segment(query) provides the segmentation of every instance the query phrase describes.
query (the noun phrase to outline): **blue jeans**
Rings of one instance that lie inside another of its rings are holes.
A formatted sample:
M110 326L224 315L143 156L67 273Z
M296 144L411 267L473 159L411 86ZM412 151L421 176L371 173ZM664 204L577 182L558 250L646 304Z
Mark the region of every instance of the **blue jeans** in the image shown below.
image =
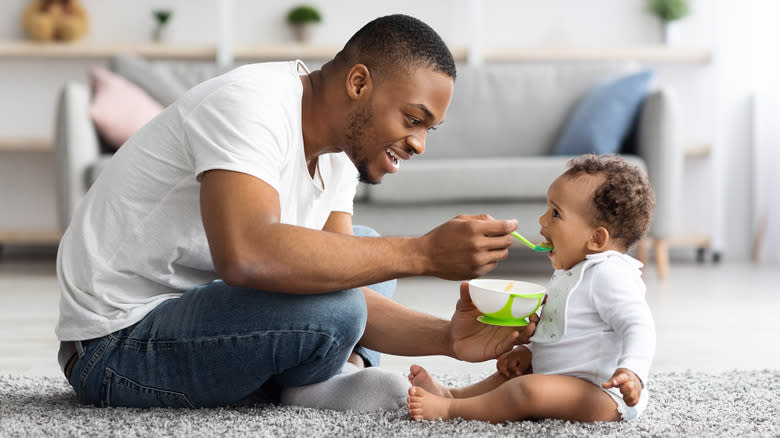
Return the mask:
M323 381L339 373L351 352L356 351L371 365L379 365L379 353L356 345L364 331L367 315L365 300L359 288L317 295L291 295L230 286L218 280L186 291L181 297L163 302L138 323L91 342L86 346L84 355L76 360L71 371L70 382L82 402L102 406L151 407L187 407L191 408L223 406L240 401L251 395L273 400L273 388L304 385ZM391 298L395 288L395 279L369 287ZM355 235L377 235L372 229L355 226Z

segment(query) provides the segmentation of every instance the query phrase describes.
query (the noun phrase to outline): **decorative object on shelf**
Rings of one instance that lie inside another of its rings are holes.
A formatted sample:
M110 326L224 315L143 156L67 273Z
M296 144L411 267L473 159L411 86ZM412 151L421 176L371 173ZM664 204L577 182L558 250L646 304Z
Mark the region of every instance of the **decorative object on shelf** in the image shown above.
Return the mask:
M154 10L153 15L155 19L155 26L152 33L152 40L156 42L161 42L165 40L168 23L172 15L172 11L168 10L164 10Z
M663 42L667 45L675 45L679 40L678 33L677 22L690 14L690 9L688 0L648 0L648 11L659 19L662 27Z
M43 42L55 40L66 41L74 41L84 36L89 29L89 20L85 9L80 4L78 0L34 0L28 5L23 14L22 23L24 30L28 37L34 40Z
M319 23L322 21L322 17L319 11L314 6L308 5L300 5L292 8L287 15L287 21L293 30L296 41L303 43L310 42L312 29L314 25Z

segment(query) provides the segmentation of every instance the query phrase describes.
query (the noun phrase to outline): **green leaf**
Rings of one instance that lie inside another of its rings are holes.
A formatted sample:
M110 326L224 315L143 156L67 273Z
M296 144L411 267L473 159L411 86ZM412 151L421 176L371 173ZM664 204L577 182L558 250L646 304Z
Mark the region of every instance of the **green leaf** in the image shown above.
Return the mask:
M288 12L287 19L288 23L295 24L314 23L318 23L322 21L322 17L317 9L310 5L300 5L293 8Z
M648 0L648 8L650 12L661 20L667 22L679 20L690 14L690 8L687 0Z

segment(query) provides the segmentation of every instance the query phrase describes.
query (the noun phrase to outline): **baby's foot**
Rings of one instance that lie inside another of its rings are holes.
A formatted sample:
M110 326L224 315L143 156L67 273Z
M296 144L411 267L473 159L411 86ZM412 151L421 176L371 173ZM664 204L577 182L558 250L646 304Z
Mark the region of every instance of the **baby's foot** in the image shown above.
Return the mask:
M445 420L450 419L449 413L451 404L454 400L445 397L441 397L431 393L420 387L416 386L412 386L409 390L409 396L407 399L407 409L409 414L413 419L420 420L431 420L440 419Z
M437 382L434 378L429 375L425 369L418 365L415 364L410 367L410 373L408 377L411 384L425 389L428 392L443 397L454 398L449 388Z

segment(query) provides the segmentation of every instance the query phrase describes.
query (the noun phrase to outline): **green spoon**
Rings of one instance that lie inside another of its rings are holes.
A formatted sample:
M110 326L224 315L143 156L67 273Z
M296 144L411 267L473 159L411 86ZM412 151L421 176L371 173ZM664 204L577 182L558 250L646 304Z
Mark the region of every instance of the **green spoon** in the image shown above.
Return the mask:
M531 249L540 252L547 252L553 250L553 246L549 243L545 243L538 245L534 244L524 237L515 231L509 233L519 240Z

